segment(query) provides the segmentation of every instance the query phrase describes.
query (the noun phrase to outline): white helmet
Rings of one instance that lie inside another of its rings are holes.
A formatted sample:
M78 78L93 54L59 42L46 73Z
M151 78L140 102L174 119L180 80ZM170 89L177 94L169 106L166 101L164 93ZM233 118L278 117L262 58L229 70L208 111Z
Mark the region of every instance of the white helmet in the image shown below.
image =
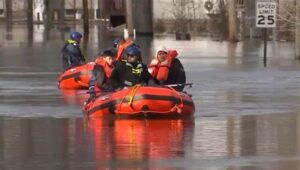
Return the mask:
M158 48L157 46L156 52L156 56L158 52L162 51L168 53L168 51L166 47L164 46L159 46Z

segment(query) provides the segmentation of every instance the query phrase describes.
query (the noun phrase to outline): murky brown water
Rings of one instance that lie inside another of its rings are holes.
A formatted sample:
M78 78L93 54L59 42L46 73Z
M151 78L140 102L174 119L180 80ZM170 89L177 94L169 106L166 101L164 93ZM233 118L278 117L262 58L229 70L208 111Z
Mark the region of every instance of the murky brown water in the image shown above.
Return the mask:
M36 28L32 44L28 45L24 28L14 27L8 34L4 28L0 27L4 36L0 36L1 41L0 56L0 169L26 169L30 170L49 169L159 169L248 170L265 169L269 170L294 169L300 169L299 129L300 125L300 70L299 63L294 60L292 43L268 43L268 67L263 67L262 50L262 43L256 40L230 44L226 42L217 42L195 37L192 41L174 41L174 37L155 38L143 37L138 37L138 42L142 47L146 57L155 46L163 44L178 50L187 73L188 82L193 82L194 86L190 89L186 89L193 97L196 107L195 117L190 120L112 120L95 119L84 122L80 107L86 97L79 91L61 91L56 88L56 79L61 70L60 48L63 44L62 39L68 35L54 30L50 32L50 38L46 42L44 32ZM107 33L103 34L95 27L85 51L90 61L100 49L110 46L113 33Z

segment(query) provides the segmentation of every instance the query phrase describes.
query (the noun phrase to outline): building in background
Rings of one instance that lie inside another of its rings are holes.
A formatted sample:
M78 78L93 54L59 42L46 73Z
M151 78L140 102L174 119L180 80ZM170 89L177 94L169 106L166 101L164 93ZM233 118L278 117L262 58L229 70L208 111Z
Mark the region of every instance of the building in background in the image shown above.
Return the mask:
M4 16L4 6L5 8L4 0L0 0L0 18L4 18L5 14Z
M140 17L143 15L136 15L135 13L149 14L145 9L152 11L154 32L159 33L174 33L178 29L195 33L194 35L217 35L221 32L226 32L226 22L222 23L226 18L226 13L222 13L221 6L226 7L226 0L152 0L153 9L147 5L142 5L137 3L143 3L147 1L138 0L140 1L133 1L133 19L137 22L136 25L141 26L146 25ZM82 20L82 0L64 0L64 5L61 5L62 0L32 0L33 4L33 23L44 23L46 18L50 19L50 22L57 23L62 16L64 21ZM126 7L125 0L88 0L89 14L90 20L109 20L112 27L115 27L126 23ZM240 38L259 38L261 35L261 29L255 27L255 0L236 0L237 25ZM278 7L277 28L273 29L273 37L280 39L289 40L294 38L296 21L295 20L296 16L295 0L278 0ZM13 22L26 22L27 18L28 0L0 0L0 21L4 21L8 18Z
M45 2L48 2L48 6L50 11L51 11L51 16L49 17L54 20L58 20L59 18L59 10L64 7L64 14L66 17L66 19L70 18L81 19L82 11L82 1L74 0L65 0L64 5L65 6L61 6L61 2L56 0L32 0L33 2L33 20L36 21L42 21L45 19L46 15L46 6ZM5 18L7 10L6 8L9 7L12 9L13 13L12 12L13 20L24 20L26 19L27 7L27 1L25 0L0 0L0 17ZM102 0L88 0L89 14L90 18L92 19L101 18L99 17L101 16L96 14L99 13L99 5L101 1ZM11 7L6 5L8 5L7 2L8 1L10 5L11 3Z

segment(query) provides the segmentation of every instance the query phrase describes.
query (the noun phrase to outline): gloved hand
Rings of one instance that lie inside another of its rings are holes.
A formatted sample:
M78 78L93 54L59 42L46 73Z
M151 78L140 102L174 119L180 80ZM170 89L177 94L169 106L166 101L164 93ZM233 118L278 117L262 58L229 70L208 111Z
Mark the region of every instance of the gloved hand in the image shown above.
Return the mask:
M90 96L90 100L94 100L96 97L96 93L91 93Z
M106 84L102 84L104 85L101 85L101 89L106 92L112 92L113 90L114 89L110 86Z
M92 87L89 87L89 92L90 96L88 100L90 101L95 99L96 97L95 87L94 86L90 86Z
M156 87L160 87L162 86L154 81L156 80L150 79L148 82L148 86Z
M93 85L89 87L89 93L95 93L95 86Z

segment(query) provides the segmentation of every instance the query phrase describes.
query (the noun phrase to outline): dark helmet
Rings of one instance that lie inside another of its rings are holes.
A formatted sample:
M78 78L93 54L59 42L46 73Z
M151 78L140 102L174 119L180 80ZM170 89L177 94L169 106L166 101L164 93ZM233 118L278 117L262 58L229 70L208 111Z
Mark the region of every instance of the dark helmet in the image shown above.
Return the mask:
M70 34L70 38L73 40L80 40L82 38L82 34L78 32L73 32Z
M121 40L120 38L115 38L113 41L113 47L115 47L115 49Z
M141 57L141 53L140 49L136 46L131 46L132 47L128 47L126 50L126 54L132 56L136 56L140 58Z
M108 49L104 50L101 54L101 56L105 56L116 57L116 53L117 53L116 49Z

